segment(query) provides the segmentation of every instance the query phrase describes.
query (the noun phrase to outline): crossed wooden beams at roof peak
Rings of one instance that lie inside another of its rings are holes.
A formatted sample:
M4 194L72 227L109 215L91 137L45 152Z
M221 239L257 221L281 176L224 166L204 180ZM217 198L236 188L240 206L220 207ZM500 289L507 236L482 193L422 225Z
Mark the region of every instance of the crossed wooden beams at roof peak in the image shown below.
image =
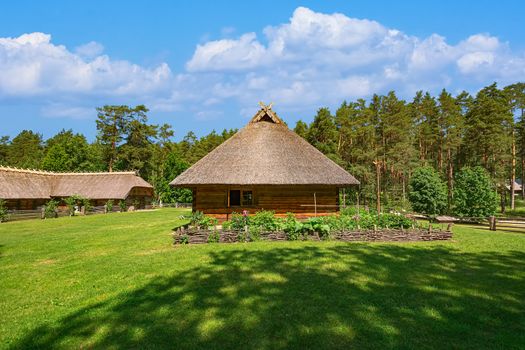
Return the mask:
M271 102L271 103L267 105L265 104L261 101L259 101L259 104L264 111L272 110L271 109L273 105L273 102Z

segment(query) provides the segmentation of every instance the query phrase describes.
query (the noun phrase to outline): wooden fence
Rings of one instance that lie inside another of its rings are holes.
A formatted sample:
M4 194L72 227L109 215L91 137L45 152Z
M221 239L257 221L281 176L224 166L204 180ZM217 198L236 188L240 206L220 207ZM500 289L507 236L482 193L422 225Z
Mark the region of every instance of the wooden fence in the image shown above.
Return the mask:
M525 233L525 218L495 218L495 222L494 225L493 230L502 230L516 232L520 232ZM490 219L489 222L489 229L491 228L490 225Z
M153 209L160 208L192 208L192 203L162 203L161 205L157 204L155 204L151 206Z
M16 221L34 219L43 219L43 211L42 206L38 208L33 210L8 210L8 217L7 221ZM84 214L87 215L105 214L107 212L105 206L95 206L88 209ZM163 204L162 207L177 208L189 208L193 207L191 203L171 203L169 204ZM69 210L65 208L59 208L56 213L57 218L58 217L70 216ZM121 212L120 207L115 204L110 212ZM144 209L154 209L161 207L157 205L149 205Z

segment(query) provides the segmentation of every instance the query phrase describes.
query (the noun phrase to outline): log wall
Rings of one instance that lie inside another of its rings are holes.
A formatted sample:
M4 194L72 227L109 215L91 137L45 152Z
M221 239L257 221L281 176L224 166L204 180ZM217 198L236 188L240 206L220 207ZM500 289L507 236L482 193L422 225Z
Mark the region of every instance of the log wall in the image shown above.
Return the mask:
M302 185L298 186L267 185L263 186L201 186L194 188L194 197L193 210L198 210L208 214L229 214L233 212L239 213L246 210L252 213L261 210L272 210L279 214L290 212L297 213L314 213L315 209L314 204L314 192L317 205L317 213L326 213L338 211L338 198L339 189L334 186L313 185L309 186ZM251 190L253 194L253 205L239 206L228 206L228 196L229 190Z

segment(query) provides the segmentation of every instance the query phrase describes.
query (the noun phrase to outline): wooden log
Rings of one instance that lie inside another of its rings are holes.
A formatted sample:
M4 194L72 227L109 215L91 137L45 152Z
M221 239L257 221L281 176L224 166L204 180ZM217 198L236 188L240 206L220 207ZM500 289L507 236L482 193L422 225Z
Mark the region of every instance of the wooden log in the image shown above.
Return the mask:
M489 229L492 231L496 231L496 220L495 216L490 216L489 219Z

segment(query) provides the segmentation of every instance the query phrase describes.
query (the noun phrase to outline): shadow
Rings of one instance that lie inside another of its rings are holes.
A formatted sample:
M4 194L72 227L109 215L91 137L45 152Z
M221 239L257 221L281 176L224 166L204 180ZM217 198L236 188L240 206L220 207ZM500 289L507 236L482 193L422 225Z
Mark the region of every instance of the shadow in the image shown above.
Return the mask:
M247 250L242 246L209 253L209 260L198 268L151 280L142 287L72 313L53 326L42 325L16 344L12 348L104 348L253 349L410 348L522 348L525 344L525 252L513 251L506 254L459 252L447 247L412 247L389 245L348 244L305 246Z

